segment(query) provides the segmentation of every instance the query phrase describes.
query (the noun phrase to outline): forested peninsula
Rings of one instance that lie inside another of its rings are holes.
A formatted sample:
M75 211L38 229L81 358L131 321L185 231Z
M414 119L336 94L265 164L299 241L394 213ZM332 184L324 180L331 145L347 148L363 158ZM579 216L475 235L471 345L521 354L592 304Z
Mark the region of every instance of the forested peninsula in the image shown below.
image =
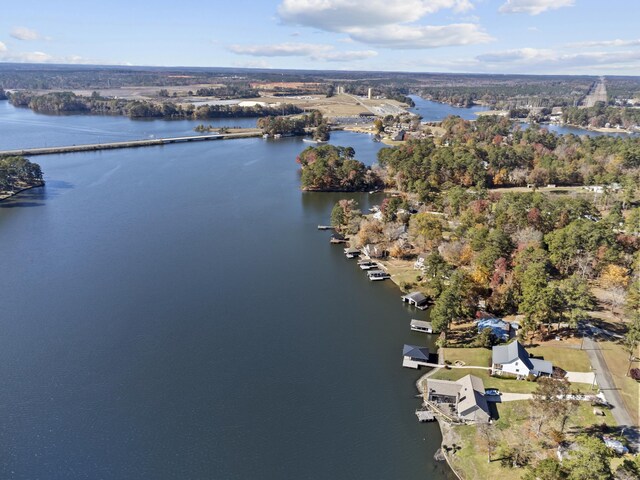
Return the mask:
M18 156L0 158L0 200L7 198L23 190L44 185L43 175L40 166L36 163L31 162L26 158Z
M121 115L133 118L195 119L254 117L299 114L303 112L300 108L290 104L284 104L273 107L259 105L242 107L237 105L203 105L197 106L190 104L184 106L180 104L171 102L154 102L103 97L95 92L90 96L82 96L69 92L56 92L41 94L24 91L10 93L9 100L15 107L27 107L38 113L60 114L69 113L101 114L106 115Z

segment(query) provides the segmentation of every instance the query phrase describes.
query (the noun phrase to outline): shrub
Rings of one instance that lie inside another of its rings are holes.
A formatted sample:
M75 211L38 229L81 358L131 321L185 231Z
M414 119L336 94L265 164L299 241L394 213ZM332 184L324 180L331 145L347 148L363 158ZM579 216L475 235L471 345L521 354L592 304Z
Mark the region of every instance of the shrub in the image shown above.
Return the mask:
M637 381L640 381L640 368L633 368L630 370L630 374L631 378Z

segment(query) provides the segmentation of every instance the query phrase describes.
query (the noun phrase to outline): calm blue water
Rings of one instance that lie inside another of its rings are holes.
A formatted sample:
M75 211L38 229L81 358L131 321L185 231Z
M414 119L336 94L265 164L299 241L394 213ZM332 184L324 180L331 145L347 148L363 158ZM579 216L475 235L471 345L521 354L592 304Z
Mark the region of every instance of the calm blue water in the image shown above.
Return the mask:
M175 136L196 135L194 128L198 125L256 127L256 118L197 120L166 120L156 119L134 120L120 116L64 115L49 115L37 114L26 108L15 108L7 101L0 101L0 143L3 149L31 148L89 143L96 143Z
M431 460L441 438L436 424L418 424L413 411L419 405L414 384L420 373L400 367L403 343L430 344L426 336L409 331L409 319L425 317L403 306L398 289L390 282L370 282L316 226L328 222L333 204L342 197L356 198L364 209L382 200L381 195L301 193L295 156L307 145L297 138L277 140L248 139L38 157L48 184L0 203L0 251L2 306L0 321L0 479L130 479L450 479L444 465ZM176 135L188 128L188 122L135 122L119 117L46 117L0 104L0 148L94 141L106 131L118 138L139 138L139 133ZM335 131L331 142L354 147L359 158L371 164L381 145L362 135Z
M477 119L476 112L485 111L489 109L488 107L478 106L467 108L456 107L443 103L434 102L415 95L408 96L414 101L415 105L410 111L423 117L421 120L425 122L440 121L451 115L456 115L466 120L473 120Z

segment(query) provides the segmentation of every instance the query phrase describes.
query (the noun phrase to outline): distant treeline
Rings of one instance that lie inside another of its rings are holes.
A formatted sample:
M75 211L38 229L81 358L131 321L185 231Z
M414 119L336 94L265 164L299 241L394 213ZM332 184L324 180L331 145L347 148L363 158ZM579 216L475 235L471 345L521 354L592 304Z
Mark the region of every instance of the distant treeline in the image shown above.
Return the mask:
M301 109L293 105L288 104L275 107L266 107L259 105L248 107L241 107L237 105L207 105L195 106L191 104L184 106L168 102L159 103L139 100L114 99L101 97L95 92L89 97L76 95L71 92L56 92L39 95L34 93L21 91L10 94L10 102L14 105L20 107L27 107L37 112L57 114L62 113L83 113L117 115L123 115L133 118L201 119L249 117L261 117L279 114L284 114L288 115L302 113Z
M503 109L512 109L526 107L539 107L570 106L577 105L584 97L593 82L574 80L572 81L549 81L545 83L517 83L502 85L453 86L421 88L419 91L421 96L440 102L463 107L469 107L479 103L490 105Z
M0 195L4 196L26 188L43 185L43 177L41 169L37 163L33 163L21 156L13 156L11 157L0 157Z
M611 126L620 125L626 128L636 125L640 125L640 109L633 108L608 107L602 102L598 102L594 107L586 108L565 108L563 111L563 121L570 124L582 126L599 127L605 127L608 122Z
M242 84L238 85L231 85L220 87L206 87L197 89L194 96L201 96L205 97L212 96L224 99L247 98L252 98L260 96L258 90L252 88L247 84Z
M8 98L6 93L2 87L0 87L0 100L6 100Z

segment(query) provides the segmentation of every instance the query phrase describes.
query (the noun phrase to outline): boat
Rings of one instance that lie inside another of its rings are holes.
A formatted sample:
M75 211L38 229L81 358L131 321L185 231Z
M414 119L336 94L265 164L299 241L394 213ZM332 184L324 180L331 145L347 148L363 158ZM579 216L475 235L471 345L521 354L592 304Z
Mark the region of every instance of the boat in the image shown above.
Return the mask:
M366 273L370 281L375 281L384 280L391 277L388 273L382 270L377 269L375 270L370 270L370 271Z
M277 133L278 134L274 134L273 137L275 139L279 139L283 136L281 134Z
M362 261L364 262L359 262L359 267L363 270L369 270L378 269L379 265L377 263L369 261Z

